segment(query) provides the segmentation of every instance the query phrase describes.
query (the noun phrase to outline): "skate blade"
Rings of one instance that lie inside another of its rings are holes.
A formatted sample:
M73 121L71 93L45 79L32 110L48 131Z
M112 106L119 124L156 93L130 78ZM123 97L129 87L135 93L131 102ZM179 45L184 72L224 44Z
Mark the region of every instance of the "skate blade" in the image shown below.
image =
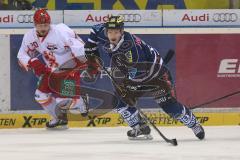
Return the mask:
M54 130L52 131L57 130L66 130L70 128L66 125L61 125L63 126L59 126L52 128L45 128L48 130Z
M141 135L137 137L128 137L129 140L152 140L153 138L150 134L148 135Z

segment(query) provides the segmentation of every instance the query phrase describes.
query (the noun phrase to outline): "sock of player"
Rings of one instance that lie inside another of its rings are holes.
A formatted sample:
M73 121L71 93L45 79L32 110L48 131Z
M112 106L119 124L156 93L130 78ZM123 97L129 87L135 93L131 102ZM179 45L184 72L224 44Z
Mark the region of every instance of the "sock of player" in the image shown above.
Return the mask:
M198 123L199 123L196 118L195 116L190 109L186 108L185 106L178 102L169 102L169 103L163 106L162 107L162 108L164 111L165 112L172 117L178 120L186 126L190 128L191 128L197 124Z
M59 119L57 118L56 109L56 103L55 98L51 97L48 103L49 104L42 105L43 109L49 114L51 115L53 119Z
M138 111L135 107L131 107L125 106L127 107L122 107L117 109L117 112L121 115L124 120L130 127L134 127L140 123L140 116Z
M53 119L59 119L57 118L56 107L56 102L55 98L50 95L51 94L44 93L38 90L36 90L35 95L35 99L43 108L47 113L51 115Z

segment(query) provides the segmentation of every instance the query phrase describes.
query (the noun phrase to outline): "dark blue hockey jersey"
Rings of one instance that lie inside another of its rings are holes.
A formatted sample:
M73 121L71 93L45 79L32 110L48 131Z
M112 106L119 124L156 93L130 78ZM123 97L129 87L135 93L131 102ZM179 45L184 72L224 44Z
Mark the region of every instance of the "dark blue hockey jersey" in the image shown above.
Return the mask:
M117 46L112 47L106 35L106 30L104 24L99 24L93 26L87 43L90 43L91 49L93 51L97 50L99 46L103 47L104 51L111 57L111 68L116 67L120 70L130 79L137 82L142 82L150 80L158 75L163 61L156 49L147 44L142 40L138 37L125 31L122 37Z

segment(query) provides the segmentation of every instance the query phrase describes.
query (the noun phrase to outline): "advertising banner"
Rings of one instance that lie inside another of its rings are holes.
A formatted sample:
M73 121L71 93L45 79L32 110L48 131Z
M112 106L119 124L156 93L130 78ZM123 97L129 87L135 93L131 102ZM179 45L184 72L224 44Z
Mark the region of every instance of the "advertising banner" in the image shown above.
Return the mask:
M0 28L20 28L33 27L33 18L34 10L30 11L0 11ZM62 23L63 21L63 11L48 11L51 17L51 19L52 23Z
M103 23L107 21L110 16L115 15L119 15L123 17L125 22L126 27L146 28L157 27L182 27L180 26L189 27L233 27L240 26L240 11L236 9L222 9L216 10L217 9L213 10L75 10L53 11L48 11L51 17L53 24L61 23L65 23L71 27L85 27L89 28L98 23ZM0 11L0 28L28 28L33 27L33 17L34 11Z
M239 86L240 78L240 69L239 48L240 34L193 34L189 35L185 34L173 35L161 35L163 34L153 35L143 34L138 36L141 38L147 43L156 48L161 54L163 58L169 49L175 50L175 55L168 65L175 82L177 95L177 99L188 107L191 108L196 105L204 103L240 90ZM23 35L11 35L10 40L10 49L11 54L10 61L11 71L10 69L11 85L11 110L37 110L42 108L34 101L34 95L36 88L38 79L30 72L23 72L18 65L16 56L22 40ZM106 91L108 95L114 97L113 87L111 82L104 71L102 71L96 83L80 83L84 86L91 87L97 90ZM224 107L229 108L240 107L239 94L218 101L202 107ZM139 107L152 108L160 107L151 99L140 99L138 103ZM103 59L105 65L109 67L109 56L100 48L100 54ZM89 106L93 107L97 106L97 102L93 100ZM87 38L87 35L80 35L85 42Z
M219 9L220 10L163 10L163 25L164 27L173 26L185 26L189 27L196 26L212 26L210 27L219 26L229 26L227 27L234 26L239 26L240 24L240 11L236 9L227 10L223 10Z
M48 114L37 113L39 114L0 114L0 129L13 128L44 128L46 124L51 118ZM101 116L95 115L88 115L87 117L83 117L79 115L68 114L69 123L68 121L69 128L70 127L110 127L125 126L129 126L124 121L121 116L117 113L111 112ZM240 113L221 113L215 112L217 113L197 113L195 114L198 120L201 124L205 126L228 125L240 125ZM167 114L158 112L147 112L146 114L149 118L149 120L157 126L182 126L182 123L168 116ZM75 119L72 118L75 117Z
M194 9L227 9L231 7L229 1L230 0L218 0L217 2L212 0L199 0L195 1L191 0L146 0L142 1L132 0L72 0L66 1L68 0L60 1L62 2L58 4L56 0L34 0L31 5L37 8L47 8L51 10L61 10L65 9L74 10L120 10L129 9L142 10L153 9L151 10L160 9Z
M19 66L17 60L17 54L20 47L22 41L23 35L11 35L10 40L10 53L11 51L10 60L10 64L11 68L10 72L11 78L11 110L37 110L42 109L39 104L35 101L34 97L36 88L37 88L38 78L36 78L32 72L24 72ZM154 35L143 34L137 35L141 38L146 42L158 50L162 54L163 58L169 49L175 49L175 35ZM99 91L98 97L101 93L103 98L107 92L107 96L114 97L113 87L111 82L105 72L102 71L96 83L87 83L81 82L81 87L86 87L93 88L94 92ZM142 107L146 107L151 108L157 107L157 104L150 99L140 99L138 104ZM100 53L106 67L109 66L110 59L108 55L100 48ZM175 78L175 59L173 58L169 64L169 66L172 72L173 78ZM98 104L97 100L92 99L90 102L90 107L95 108ZM86 42L88 35L78 35ZM83 74L80 75L83 76Z
M111 15L118 15L123 17L124 18L125 26L128 27L128 26L135 27L161 27L162 25L162 14L161 10L78 10L80 11L65 10L64 13L64 22L68 25L72 27L91 27L96 24L98 23L102 23L106 22Z
M188 106L192 106L207 102L217 98L225 96L235 92L240 91L240 57L239 53L240 47L239 43L240 39L240 34L219 34L215 35L205 34L197 35L176 35L176 79L177 95L178 99ZM240 107L240 93L235 95L231 96L210 104L204 107Z
M239 54L240 46L240 34L179 34L175 35L155 34L139 34L138 36L146 42L158 50L163 58L169 49L175 50L175 55L168 65L176 85L177 99L190 108L196 105L201 104L238 91L240 90L239 84L240 80L240 58ZM11 110L37 110L42 108L34 101L34 94L37 87L38 79L30 72L23 72L18 65L17 59L16 57L22 41L23 35L10 35L10 76L10 93ZM97 82L88 84L82 83L80 84L99 90L106 91L109 95L114 97L113 87L111 82L105 72L102 71ZM203 107L224 107L229 108L240 107L239 94L237 94L220 100ZM154 108L158 107L157 104L150 99L141 99L138 103L139 107ZM109 65L110 58L100 47L100 54L107 68ZM89 35L79 35L85 42L88 36ZM92 107L96 106L96 102L94 100L90 102ZM1 59L1 64L5 64L5 62L9 58ZM2 102L7 102L10 100L2 100ZM7 93L5 90L2 94Z

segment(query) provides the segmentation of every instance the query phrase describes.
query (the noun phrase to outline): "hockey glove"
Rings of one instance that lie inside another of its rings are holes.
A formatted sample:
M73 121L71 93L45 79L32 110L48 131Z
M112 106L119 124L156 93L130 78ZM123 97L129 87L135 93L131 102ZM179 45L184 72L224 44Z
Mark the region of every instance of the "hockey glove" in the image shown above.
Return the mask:
M36 76L40 77L41 75L51 73L51 69L44 65L39 59L35 58L34 58L30 60L29 60L28 64L29 68L30 68L32 69Z

